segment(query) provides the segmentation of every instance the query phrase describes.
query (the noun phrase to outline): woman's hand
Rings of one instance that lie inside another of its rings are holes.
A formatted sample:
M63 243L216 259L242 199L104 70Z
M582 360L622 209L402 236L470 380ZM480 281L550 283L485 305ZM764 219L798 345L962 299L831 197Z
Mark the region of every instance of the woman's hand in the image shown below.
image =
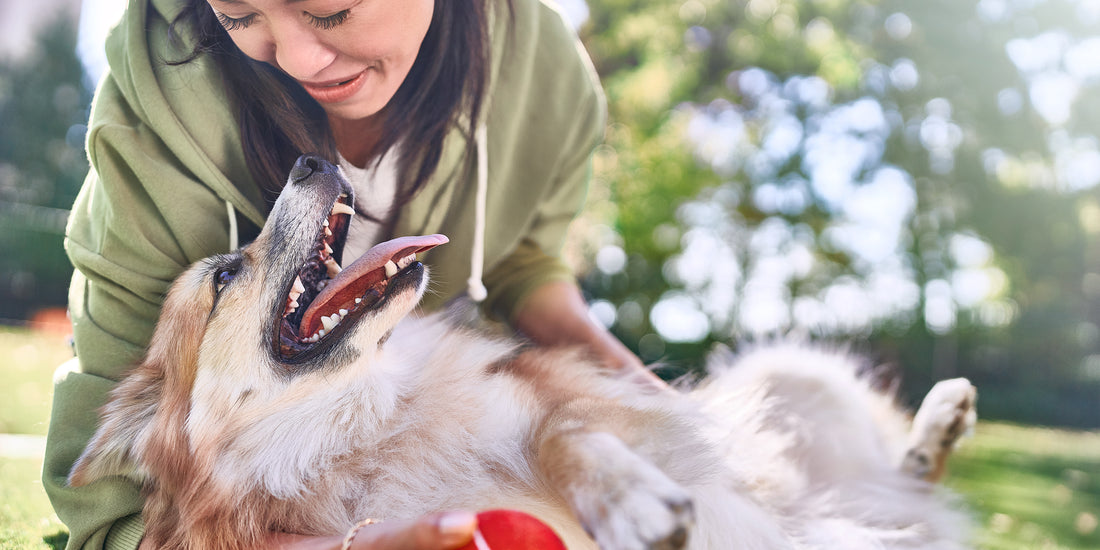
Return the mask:
M455 550L470 542L477 525L477 516L471 512L454 511L428 515L415 520L397 520L366 525L356 531L350 545L350 550ZM257 550L341 550L345 536L310 536L282 533L272 533L257 546ZM153 546L144 539L138 550L152 550Z
M526 299L516 317L515 326L539 346L584 345L605 365L613 369L625 377L629 377L645 389L667 391L670 387L643 365L641 360L608 331L589 316L588 308L577 286L568 282L554 281L539 287Z

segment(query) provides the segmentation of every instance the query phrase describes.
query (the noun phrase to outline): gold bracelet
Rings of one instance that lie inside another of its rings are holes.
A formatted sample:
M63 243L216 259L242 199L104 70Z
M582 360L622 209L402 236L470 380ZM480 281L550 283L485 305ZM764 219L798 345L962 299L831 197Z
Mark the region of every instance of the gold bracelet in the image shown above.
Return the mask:
M360 529L365 526L376 523L375 519L367 518L357 523L348 530L342 543L341 550L350 550L352 542Z

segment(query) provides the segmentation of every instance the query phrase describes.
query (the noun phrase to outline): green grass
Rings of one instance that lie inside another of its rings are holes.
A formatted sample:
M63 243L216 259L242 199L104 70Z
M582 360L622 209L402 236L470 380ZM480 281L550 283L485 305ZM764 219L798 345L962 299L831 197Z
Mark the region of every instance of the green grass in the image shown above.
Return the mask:
M0 387L0 433L29 434L45 435L49 416L52 373L63 362L72 356L72 351L64 337L50 334L33 333L25 330L0 327L0 380L4 380Z
M0 458L0 549L41 549L62 548L67 537L63 526L53 512L39 480L42 463L41 459L14 459Z
M0 433L45 436L47 429L52 389L52 374L55 368L71 356L71 351L65 339L56 335L33 333L23 329L0 328L0 409ZM64 527L53 512L40 482L41 456L13 456L12 448L0 448L0 550L62 548L67 537Z
M952 459L948 485L963 495L979 526L975 547L985 550L1100 550L1100 432L1071 432L983 421ZM45 435L48 418L52 371L71 354L65 341L55 336L33 334L24 330L0 327L0 404L0 433ZM52 511L39 480L41 457L7 458L0 456L0 550L62 548L67 535Z
M976 543L979 547L990 550L1029 549L1100 550L1100 437L1100 433L1073 432L986 422L979 424L974 438L966 441L952 461L949 485L966 496L968 503L983 526Z

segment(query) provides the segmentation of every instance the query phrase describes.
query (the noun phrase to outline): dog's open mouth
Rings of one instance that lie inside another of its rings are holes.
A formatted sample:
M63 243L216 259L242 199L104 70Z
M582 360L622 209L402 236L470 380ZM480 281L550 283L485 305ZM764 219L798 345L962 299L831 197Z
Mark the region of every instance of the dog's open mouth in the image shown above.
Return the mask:
M290 360L330 339L337 338L366 313L381 308L384 304L394 281L419 271L420 265L415 255L449 241L444 235L434 235L398 238L378 244L345 268L339 262L353 210L346 202L348 197L342 195L335 203L323 225L312 254L299 269L287 293L282 315L277 319L278 349L281 358Z

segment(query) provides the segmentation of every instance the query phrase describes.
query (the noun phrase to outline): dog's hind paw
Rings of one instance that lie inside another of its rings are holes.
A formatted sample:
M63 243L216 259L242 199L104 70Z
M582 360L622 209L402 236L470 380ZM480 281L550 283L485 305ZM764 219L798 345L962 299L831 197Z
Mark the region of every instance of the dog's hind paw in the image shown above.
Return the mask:
M976 422L976 389L964 377L938 382L928 394L914 417L909 440L909 446L901 464L901 470L916 477L930 481L937 481L944 475L946 459L961 437L972 430Z

